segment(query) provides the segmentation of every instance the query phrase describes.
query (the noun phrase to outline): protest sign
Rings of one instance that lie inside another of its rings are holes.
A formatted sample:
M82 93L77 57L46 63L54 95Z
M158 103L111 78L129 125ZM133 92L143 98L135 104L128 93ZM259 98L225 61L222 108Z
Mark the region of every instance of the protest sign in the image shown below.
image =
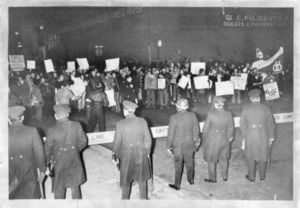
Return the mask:
M67 68L66 72L70 72L70 73L76 70L75 65L75 61L70 61L68 62L67 63Z
M35 60L27 60L27 69L35 69L36 67L36 65Z
M11 69L14 71L20 71L24 70L25 66L24 56L22 55L9 55L10 65Z
M266 101L267 100L271 100L278 99L280 97L278 87L277 82L272 82L270 83L264 84L263 87L265 94Z
M195 89L206 89L210 88L208 78L208 76L196 76L198 77L194 77L194 81Z
M161 78L162 79L158 79L158 89L165 89L166 85L166 80Z
M77 63L78 63L80 71L81 70L88 70L89 68L89 64L87 58L76 58Z
M204 71L206 67L206 63L204 62L192 62L191 65L191 73L194 74L199 74L200 70L200 69L204 69Z
M47 59L49 60L44 60L46 72L48 73L53 72L55 72L53 63L51 59Z
M106 64L106 71L112 71L117 70L119 69L120 59L121 58L116 58L112 59L109 59L105 60Z
M234 93L234 87L232 82L230 81L224 81L222 82L217 82L215 83L216 89L216 96L229 95L235 94Z
M233 82L234 88L234 89L239 90L245 90L247 82L247 81L248 80L243 77L233 76L232 75L230 80Z
M114 94L114 89L110 89L112 90L105 90L105 92L107 96L109 102L109 106L108 107L116 106L116 104Z
M185 89L185 88L189 81L189 78L188 77L183 75L179 81L178 86L183 89Z

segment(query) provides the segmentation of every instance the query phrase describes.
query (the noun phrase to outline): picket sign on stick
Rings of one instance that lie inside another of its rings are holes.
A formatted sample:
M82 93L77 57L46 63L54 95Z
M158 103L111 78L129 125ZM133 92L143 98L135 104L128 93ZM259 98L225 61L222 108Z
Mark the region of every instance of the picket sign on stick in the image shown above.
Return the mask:
M223 81L221 82L217 82L215 83L216 87L216 96L229 95L233 95L234 93L234 87L232 82L230 81Z
M76 70L75 65L75 61L68 61L67 64L67 68L66 72L72 73L72 72Z
M48 73L53 72L55 72L54 66L52 60L50 59L46 60L44 60L46 72Z
M189 81L189 78L188 77L183 75L179 81L178 86L183 89L185 89L185 88Z
M208 76L196 76L198 77L194 77L194 81L195 89L206 89L210 88L208 78Z
M235 76L231 76L230 80L233 82L234 88L234 89L239 90L245 90L247 82L247 78Z
M13 71L23 71L25 68L25 63L24 56L22 55L9 55L10 66Z
M161 78L159 79L158 80L158 89L165 89L166 87L166 80L167 79Z
M81 70L88 70L89 68L89 64L87 58L76 58L77 63L78 63L80 71Z
M280 97L277 82L273 82L265 84L264 83L263 87L265 94L266 101L267 100L271 100L278 99Z
M36 64L35 60L27 60L27 69L35 69L36 68Z
M204 69L204 71L206 67L206 63L204 62L191 62L191 73L193 74L197 74L195 75L199 74L200 70L200 69Z
M116 58L112 59L109 59L105 60L106 64L106 71L111 71L118 70L119 68L120 62L120 58Z

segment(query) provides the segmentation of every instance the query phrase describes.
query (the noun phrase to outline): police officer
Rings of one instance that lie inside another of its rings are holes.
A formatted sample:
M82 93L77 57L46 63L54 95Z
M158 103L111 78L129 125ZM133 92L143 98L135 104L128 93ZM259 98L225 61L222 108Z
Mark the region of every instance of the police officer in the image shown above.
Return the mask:
M84 171L82 162L80 156L80 152L86 147L87 143L86 136L79 122L71 121L67 118L71 110L68 105L55 105L54 108L55 113L55 117L57 121L55 125L48 130L47 138L45 143L45 147L46 159L47 164L52 163L53 168L54 172L54 176L52 179L52 191L54 194L55 199L61 199L65 198L65 188L71 188L72 192L72 199L81 199L80 185L84 183L86 179Z
M211 111L209 113L203 127L203 145L204 159L208 164L208 173L209 177L204 181L215 183L216 181L216 166L218 162L221 168L221 174L224 181L227 181L228 177L228 169L230 153L230 143L233 139L233 129L234 127L233 122L233 118L230 112L224 110L223 106L226 99L222 97L214 97Z
M24 126L22 123L24 119L23 115L26 107L20 106L14 106L9 108L9 120L10 124L9 129L9 199L39 199L41 196L38 181L42 182L44 178L46 169L45 157L43 145L42 141L36 129L32 127ZM39 179L38 177L38 170L41 172Z
M116 160L120 160L120 185L122 188L122 199L130 199L130 192L132 181L135 181L139 183L140 197L142 199L147 199L147 185L146 180L151 177L150 162L149 156L150 154L152 141L150 133L148 128L147 123L143 118L136 117L134 113L138 105L130 101L125 100L123 103L123 111L126 119L123 119L116 124L116 128L113 146L113 156Z
M91 93L86 101L86 105L88 106L89 104L91 107L91 113L89 117L88 124L88 132L93 132L96 126L98 120L99 130L100 132L105 130L105 123L104 112L103 107L107 107L109 103L106 95L103 91L103 86L101 82L98 82L96 86L95 85L95 90Z
M265 180L266 171L266 167L268 159L270 148L274 139L274 134L275 129L274 122L272 114L270 110L267 106L260 103L261 89L251 89L248 94L250 98L251 103L243 107L240 119L240 125L241 133L243 140L243 146L245 150L246 160L247 160L248 174L244 177L248 180L254 183L256 175L256 166L258 165L259 172L261 181Z
M168 132L168 136L167 147L168 151L173 154L174 158L175 170L175 183L169 185L172 189L178 190L180 189L181 177L182 173L183 163L184 162L186 167L187 173L187 179L190 184L194 184L194 153L199 145L200 141L199 134L199 124L195 114L186 110L189 108L188 101L185 99L179 99L176 104L176 107L178 112L170 117Z

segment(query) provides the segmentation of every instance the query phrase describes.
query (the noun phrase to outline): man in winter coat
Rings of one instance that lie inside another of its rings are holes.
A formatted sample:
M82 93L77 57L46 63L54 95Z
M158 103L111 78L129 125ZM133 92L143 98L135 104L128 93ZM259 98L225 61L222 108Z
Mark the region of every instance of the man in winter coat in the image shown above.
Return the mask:
M185 99L179 99L176 104L176 107L178 112L170 117L168 132L168 136L167 147L168 151L172 153L174 157L175 169L175 183L169 185L172 189L179 190L180 188L181 178L183 165L183 161L185 163L187 172L187 179L190 184L194 184L194 153L199 145L200 141L199 134L199 124L195 114L186 110L189 108L188 101Z
M9 127L9 199L39 199L41 196L38 180L42 182L44 178L46 169L45 157L43 145L42 141L36 129L32 127L24 126L22 123L24 119L23 115L26 107L20 106L14 106L9 108L9 120L11 125ZM41 174L38 179L38 168Z
M134 102L124 100L123 104L123 108L125 119L121 120L116 124L116 128L113 146L113 156L117 161L120 160L120 185L122 188L122 199L129 199L132 180L139 183L140 197L142 199L147 199L147 180L151 177L150 162L150 156L152 140L146 121L142 118L136 117L134 113L137 107L137 106Z
M260 180L265 180L266 169L270 148L274 140L275 128L274 123L273 116L270 110L267 106L260 103L260 99L261 89L253 89L248 92L250 97L251 103L243 107L240 119L240 125L241 133L243 140L243 147L245 147L245 153L247 162L248 172L246 179L252 182L256 181L255 180L256 172L256 166L258 165L259 172L260 176Z
M103 108L108 106L109 104L109 102L107 96L103 91L103 86L101 82L98 82L96 86L95 85L95 89L89 96L87 100L86 98L86 105L90 105L91 107L91 113L89 117L88 124L88 132L92 132L96 129L95 128L98 121L99 128L100 133L101 132L105 130L105 123L104 112Z
M79 122L71 121L67 118L71 110L69 105L54 105L55 117L57 121L55 125L48 130L47 138L45 144L45 148L46 160L47 164L52 163L53 168L54 172L54 176L52 179L52 191L54 194L55 199L65 199L65 194L66 188L71 188L72 192L72 199L81 199L80 185L84 183L86 179L81 159L80 152L86 147L87 143L86 136Z
M230 112L224 110L223 105L224 107L225 98L221 97L214 97L212 109L209 113L203 128L203 145L204 159L208 164L208 173L209 177L204 181L215 183L216 181L216 166L218 162L221 169L221 174L224 181L227 181L228 177L228 169L230 154L230 143L233 138L233 128L234 130L233 118Z

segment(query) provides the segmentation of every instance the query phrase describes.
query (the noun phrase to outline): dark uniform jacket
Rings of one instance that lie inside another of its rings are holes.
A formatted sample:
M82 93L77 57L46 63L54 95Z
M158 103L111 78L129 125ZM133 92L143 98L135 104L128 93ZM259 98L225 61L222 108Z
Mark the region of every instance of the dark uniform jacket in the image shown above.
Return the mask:
M216 110L212 110L208 115L205 123L203 127L203 144L204 160L207 162L211 162L216 163L219 159L228 160L230 156L230 147L229 138L233 137L233 133L234 127L233 118L230 112L223 110L220 111Z
M168 137L167 148L172 149L174 154L181 155L183 151L195 151L196 149L196 144L199 140L199 124L198 122L195 114L191 112L185 111L180 111L170 117L168 132Z
M27 127L20 123L13 123L9 128L9 184L16 184L14 191L12 191L9 198L12 199L37 199L41 196L38 182L37 169L38 167L41 172L45 172L46 168L44 150L42 141L36 129L32 127Z
M150 166L149 161L147 155L150 155L152 141L150 133L145 119L141 118L131 115L120 121L116 124L116 128L113 146L113 151L118 159L120 157L120 185L125 186L133 180L138 182L147 180L151 177Z
M242 138L245 138L245 153L247 158L258 161L267 161L268 157L269 145L269 139L274 137L274 128L275 128L274 124L273 115L268 107L260 103L252 103L243 107L242 113L240 119L240 126Z
M45 151L47 164L49 163L51 158L53 157L54 169L54 177L52 181L52 192L65 188L79 185L85 182L85 175L80 155L80 151L81 151L86 147L87 143L86 136L81 127L80 123L66 119L61 119L63 120L58 120L56 124L48 130L47 138L45 144Z

